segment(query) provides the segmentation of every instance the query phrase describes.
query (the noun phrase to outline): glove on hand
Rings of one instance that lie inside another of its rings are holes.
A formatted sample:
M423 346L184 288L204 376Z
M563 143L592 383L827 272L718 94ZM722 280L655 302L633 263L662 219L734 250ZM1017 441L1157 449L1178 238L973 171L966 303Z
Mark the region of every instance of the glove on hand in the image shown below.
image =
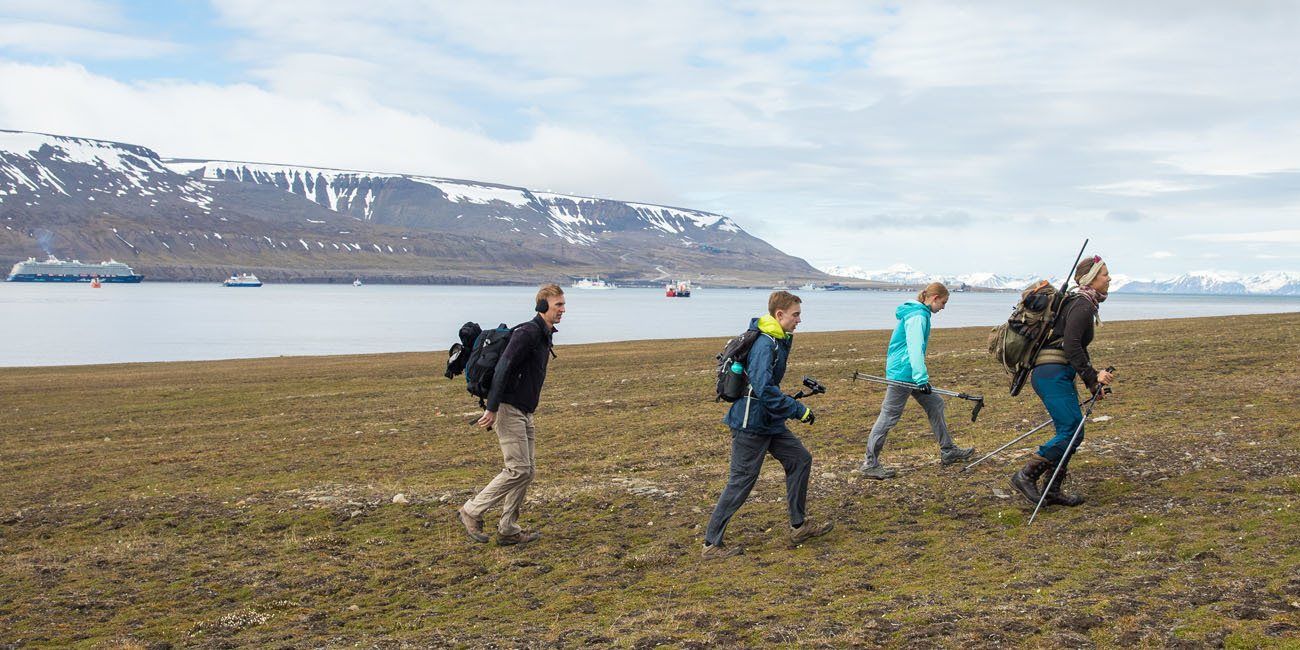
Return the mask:
M810 408L807 408L805 414L799 420L811 426L815 421L815 415Z
M918 390L924 394L932 394L932 387L929 383L925 383L918 386Z

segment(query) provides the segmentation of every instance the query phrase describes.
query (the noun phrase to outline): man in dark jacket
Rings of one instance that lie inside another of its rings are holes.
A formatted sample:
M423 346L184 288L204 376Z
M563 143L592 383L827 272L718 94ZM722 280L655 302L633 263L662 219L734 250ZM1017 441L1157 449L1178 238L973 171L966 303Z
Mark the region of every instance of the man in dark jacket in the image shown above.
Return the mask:
M779 385L783 378L792 344L792 333L801 321L801 299L783 290L770 295L767 315L752 320L749 328L760 332L748 354L745 370L750 385L744 397L734 402L723 422L732 430L732 444L729 479L713 511L706 530L703 557L708 559L729 557L743 553L743 547L723 545L723 534L730 519L746 500L758 477L766 454L771 453L783 466L786 476L791 543L797 545L809 539L826 534L833 528L833 522L813 522L806 517L806 497L812 462L811 455L798 438L786 427L785 420L793 418L811 425L815 419L812 410L782 392Z
M504 459L504 469L482 490L458 510L457 517L469 537L478 542L487 542L489 538L483 529L483 514L501 503L504 510L498 526L498 544L503 546L533 542L540 538L540 532L522 530L517 523L527 488L534 476L535 459L534 452L535 433L533 414L537 407L552 351L552 336L566 309L564 294L557 284L542 286L536 296L536 317L515 327L510 339L495 368L485 411L476 424L487 429L495 428Z

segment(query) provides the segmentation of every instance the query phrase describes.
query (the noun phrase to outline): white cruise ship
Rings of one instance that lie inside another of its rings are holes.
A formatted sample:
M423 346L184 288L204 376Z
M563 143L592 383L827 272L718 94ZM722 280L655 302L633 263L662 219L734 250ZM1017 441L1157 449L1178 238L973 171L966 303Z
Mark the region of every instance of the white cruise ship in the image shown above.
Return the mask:
M140 283L144 276L135 273L127 264L112 260L95 264L81 262L77 260L60 260L51 255L46 261L39 261L33 258L14 264L6 280L12 282L91 282L98 277L100 282L131 283Z

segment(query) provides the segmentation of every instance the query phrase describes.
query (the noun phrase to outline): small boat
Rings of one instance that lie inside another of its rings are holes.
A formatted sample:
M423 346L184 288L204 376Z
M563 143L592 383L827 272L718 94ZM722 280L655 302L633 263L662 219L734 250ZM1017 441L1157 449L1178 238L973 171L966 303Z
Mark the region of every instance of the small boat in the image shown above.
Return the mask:
M101 288L101 283L99 278L96 276L92 279L90 287L94 288Z
M584 277L571 284L572 288L594 290L605 290L618 288L614 284L605 281L596 276L595 280Z
M358 287L362 286L362 282L360 278L356 278L352 284L353 286Z
M261 287L262 283L255 274L247 273L241 273L239 274L233 274L223 282L223 286L230 287Z
M687 298L691 297L691 283L688 281L680 281L675 283L666 285L666 297L673 298Z

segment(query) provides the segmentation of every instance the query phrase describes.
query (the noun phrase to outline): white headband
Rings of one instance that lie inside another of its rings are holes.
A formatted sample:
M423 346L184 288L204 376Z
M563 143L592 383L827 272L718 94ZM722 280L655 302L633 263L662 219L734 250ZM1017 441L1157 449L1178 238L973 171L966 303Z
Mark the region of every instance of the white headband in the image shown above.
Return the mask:
M1104 262L1098 262L1081 278L1078 281L1079 286L1088 286L1092 280L1096 278L1099 273L1104 266Z

